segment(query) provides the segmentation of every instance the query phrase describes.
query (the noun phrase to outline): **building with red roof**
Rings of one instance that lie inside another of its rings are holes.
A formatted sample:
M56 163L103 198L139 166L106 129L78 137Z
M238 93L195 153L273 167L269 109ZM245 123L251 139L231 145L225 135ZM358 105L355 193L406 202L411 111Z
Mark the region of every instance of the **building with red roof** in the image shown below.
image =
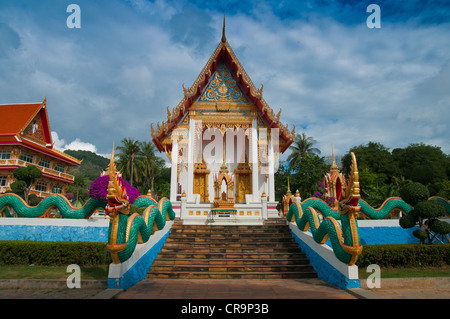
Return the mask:
M66 154L54 148L51 133L46 102L46 98L40 103L12 104L6 104L0 105L0 195L10 189L10 184L14 181L13 172L16 168L30 165L34 165L43 172L42 177L33 184L30 193L42 198L46 197L52 194L63 194L67 191L67 187L74 182L74 176L69 174L70 168L80 166L81 161Z

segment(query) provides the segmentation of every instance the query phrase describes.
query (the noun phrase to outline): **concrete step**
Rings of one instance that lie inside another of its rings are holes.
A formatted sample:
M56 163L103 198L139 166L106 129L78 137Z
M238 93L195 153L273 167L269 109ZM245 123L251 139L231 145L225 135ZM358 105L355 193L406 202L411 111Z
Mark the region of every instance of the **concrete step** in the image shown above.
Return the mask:
M317 274L313 271L309 272L300 271L302 272L236 272L189 272L152 272L148 273L148 278L161 278L184 279L274 279L313 278L317 278Z
M229 248L227 249L236 248L245 248L260 249L272 247L287 248L293 248L298 249L297 243L293 242L272 242L268 241L262 242L238 242L240 241L230 242L225 241L223 242L218 241L216 242L199 242L195 241L181 242L175 242L171 241L165 243L164 248L166 249L175 248L173 249L186 248L198 249L215 248Z
M226 279L237 278L261 279L302 278L313 278L317 276L308 259L291 236L290 230L285 221L281 219L269 220L265 225L183 225L180 221L176 221L166 242L154 262L148 275L149 278L189 278L193 279L208 278Z
M157 266L180 265L305 265L309 264L309 260L305 257L302 256L298 257L276 258L266 258L262 259L258 258L251 259L245 258L206 258L184 259L178 258L160 257L155 260L152 267L156 265Z

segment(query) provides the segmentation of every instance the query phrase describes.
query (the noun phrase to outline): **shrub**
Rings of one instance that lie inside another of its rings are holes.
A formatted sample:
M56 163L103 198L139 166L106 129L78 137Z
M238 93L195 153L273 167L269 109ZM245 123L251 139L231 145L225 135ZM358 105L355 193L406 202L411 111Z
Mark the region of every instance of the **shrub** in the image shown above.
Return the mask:
M423 185L419 183L408 183L400 189L399 193L401 198L406 202L412 206L414 207L417 203L424 201L427 201L430 196L430 194L427 188Z
M356 263L360 267L366 267L371 264L376 264L381 267L425 267L429 266L440 267L446 264L450 265L450 244L437 244L429 245L409 244L399 245L364 245L363 250Z
M48 242L26 241L0 241L0 265L27 265L31 264L49 266L76 264L80 266L106 265L112 262L109 254L106 249L106 243L80 242Z

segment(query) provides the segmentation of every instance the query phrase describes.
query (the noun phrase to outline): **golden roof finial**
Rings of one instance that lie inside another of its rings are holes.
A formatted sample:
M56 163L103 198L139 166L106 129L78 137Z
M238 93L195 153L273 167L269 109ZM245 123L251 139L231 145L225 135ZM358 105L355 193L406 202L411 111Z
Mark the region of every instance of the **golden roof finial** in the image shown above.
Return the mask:
M225 15L224 13L223 22L223 29L221 42L224 43L228 40L226 40L225 31Z
M286 196L287 195L289 196L292 195L292 193L290 189L290 184L289 175L288 178L288 183Z
M339 172L339 169L335 161L334 148L332 143L332 163L330 168L330 172Z

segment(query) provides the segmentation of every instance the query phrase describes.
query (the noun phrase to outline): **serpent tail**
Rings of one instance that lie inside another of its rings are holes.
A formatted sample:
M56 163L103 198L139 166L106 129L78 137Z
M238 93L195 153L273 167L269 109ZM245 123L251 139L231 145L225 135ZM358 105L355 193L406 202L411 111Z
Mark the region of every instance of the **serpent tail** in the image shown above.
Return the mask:
M5 216L12 216L6 211L9 207L13 208L20 217L33 218L44 216L51 208L58 208L63 218L80 219L89 218L97 208L105 208L106 203L102 201L94 199L90 199L81 207L74 207L67 198L62 195L51 195L45 198L36 206L30 206L19 196L15 194L5 194L0 196L0 212L5 209Z

